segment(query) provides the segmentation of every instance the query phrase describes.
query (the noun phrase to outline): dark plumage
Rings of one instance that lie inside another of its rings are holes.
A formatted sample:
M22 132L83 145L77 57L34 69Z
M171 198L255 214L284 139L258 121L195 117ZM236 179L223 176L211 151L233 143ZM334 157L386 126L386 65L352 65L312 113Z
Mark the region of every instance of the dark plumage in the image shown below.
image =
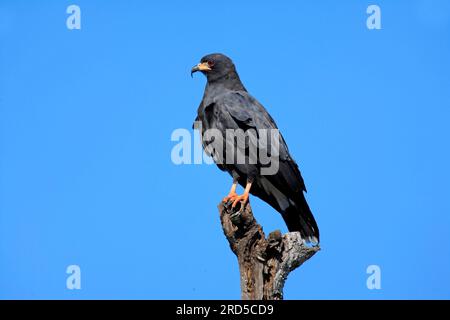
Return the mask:
M200 63L192 69L192 73L200 71L206 75L207 83L203 98L198 109L196 121L201 121L203 133L208 129L217 129L226 137L225 130L230 129L256 130L267 129L277 129L275 122L262 105L248 93L240 80L233 62L223 54L211 54L202 58ZM258 162L254 164L246 163L242 164L221 162L217 157L215 160L219 168L230 173L234 181L245 187L247 191L265 201L281 214L290 232L299 231L304 239L310 242L319 243L319 229L304 196L306 189L303 179L296 163L290 155L286 143L280 134L279 139L279 169L274 175L262 175L260 170L263 166L258 155ZM238 202L245 203L248 199L248 193L238 197L235 191L235 183L227 199L234 201L233 206ZM208 147L215 139L202 141L206 152L212 152ZM227 138L224 145L228 144L236 148L236 140ZM225 145L222 150L225 158ZM267 146L269 153L273 151Z

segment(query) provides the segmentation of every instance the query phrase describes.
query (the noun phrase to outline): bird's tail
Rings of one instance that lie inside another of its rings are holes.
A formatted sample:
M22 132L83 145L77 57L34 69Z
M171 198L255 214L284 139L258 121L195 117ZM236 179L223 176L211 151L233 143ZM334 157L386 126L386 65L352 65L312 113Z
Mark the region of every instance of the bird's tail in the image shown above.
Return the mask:
M319 230L316 222L304 196L303 192L299 192L294 200L290 199L290 206L285 209L282 213L283 218L290 232L299 231L303 239L312 244L315 245L319 244L320 238L319 234Z

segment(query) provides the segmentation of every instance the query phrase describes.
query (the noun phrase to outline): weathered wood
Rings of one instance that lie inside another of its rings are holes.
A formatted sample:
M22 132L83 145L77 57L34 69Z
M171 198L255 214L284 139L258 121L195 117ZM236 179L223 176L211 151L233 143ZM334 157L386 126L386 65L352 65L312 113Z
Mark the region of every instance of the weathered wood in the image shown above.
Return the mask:
M298 232L292 232L282 235L279 229L273 232L266 238L262 228L254 217L249 203L238 211L233 210L229 204L220 203L218 207L223 230L232 250L237 255L240 273L241 293L242 300L283 300L283 289L285 281L290 272L298 267L320 250L319 246L311 247L305 245Z

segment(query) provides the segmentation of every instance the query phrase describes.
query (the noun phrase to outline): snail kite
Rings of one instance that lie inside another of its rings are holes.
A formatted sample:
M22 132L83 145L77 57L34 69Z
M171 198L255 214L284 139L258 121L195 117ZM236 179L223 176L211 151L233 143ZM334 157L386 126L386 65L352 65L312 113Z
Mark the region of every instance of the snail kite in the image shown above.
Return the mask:
M286 144L281 134L269 136L268 132L277 132L278 128L272 118L263 106L247 92L239 77L234 64L231 59L222 54L211 54L202 58L199 64L192 68L191 75L195 72L201 72L206 76L207 82L203 98L198 109L198 113L194 127L201 127L202 137L202 144L207 154L211 155L220 169L229 173L233 177L233 182L230 192L222 201L232 203L233 208L237 205L245 205L249 199L249 193L260 198L271 206L281 214L290 232L298 231L305 240L313 244L319 244L319 229L304 196L306 190L305 185L297 164L290 155ZM261 156L263 152L272 157L275 153L277 157L277 171L269 174L262 174L262 170L267 167L267 162L263 162ZM244 144L240 144L236 136L228 136L228 130L238 130L255 132L255 134L246 136ZM251 137L258 139L265 138L266 143L255 143L257 151L256 158L252 160L249 149ZM218 145L217 134L206 138L208 130L221 133L224 141ZM239 154L239 148L247 152L244 157L246 161L237 162L235 154ZM246 189L242 195L236 194L236 188L238 183ZM228 157L231 151L234 156Z

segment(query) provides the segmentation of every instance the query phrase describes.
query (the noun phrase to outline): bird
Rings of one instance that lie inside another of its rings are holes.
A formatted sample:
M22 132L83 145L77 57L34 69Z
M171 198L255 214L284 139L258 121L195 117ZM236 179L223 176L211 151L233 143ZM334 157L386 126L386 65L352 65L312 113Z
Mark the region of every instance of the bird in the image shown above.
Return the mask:
M202 136L202 145L205 153L213 157L215 163L221 170L229 173L233 180L229 193L222 201L232 204L233 208L245 206L249 201L250 194L259 198L280 213L286 224L289 232L300 232L301 237L308 243L318 246L320 239L318 226L305 197L306 187L298 166L290 154L286 143L281 133L269 137L268 132L279 132L277 125L271 116L261 103L248 92L240 79L233 61L226 55L219 53L205 55L191 70L191 78L196 71L204 74L207 81L202 100L198 108L193 127L201 130ZM269 174L262 174L262 169L267 168L267 162L263 162L261 158L263 151L268 155L277 154L278 167L275 173ZM252 160L250 153L250 141L252 137L258 139L266 138L270 143L256 145L256 158ZM247 140L240 144L236 137L227 135L230 130L249 132L254 132L246 136ZM246 161L242 162L236 161L237 155L246 152L244 156ZM238 195L236 191L238 183L244 188L243 194ZM210 131L214 131L216 135L206 135ZM217 136L221 136L221 145Z

